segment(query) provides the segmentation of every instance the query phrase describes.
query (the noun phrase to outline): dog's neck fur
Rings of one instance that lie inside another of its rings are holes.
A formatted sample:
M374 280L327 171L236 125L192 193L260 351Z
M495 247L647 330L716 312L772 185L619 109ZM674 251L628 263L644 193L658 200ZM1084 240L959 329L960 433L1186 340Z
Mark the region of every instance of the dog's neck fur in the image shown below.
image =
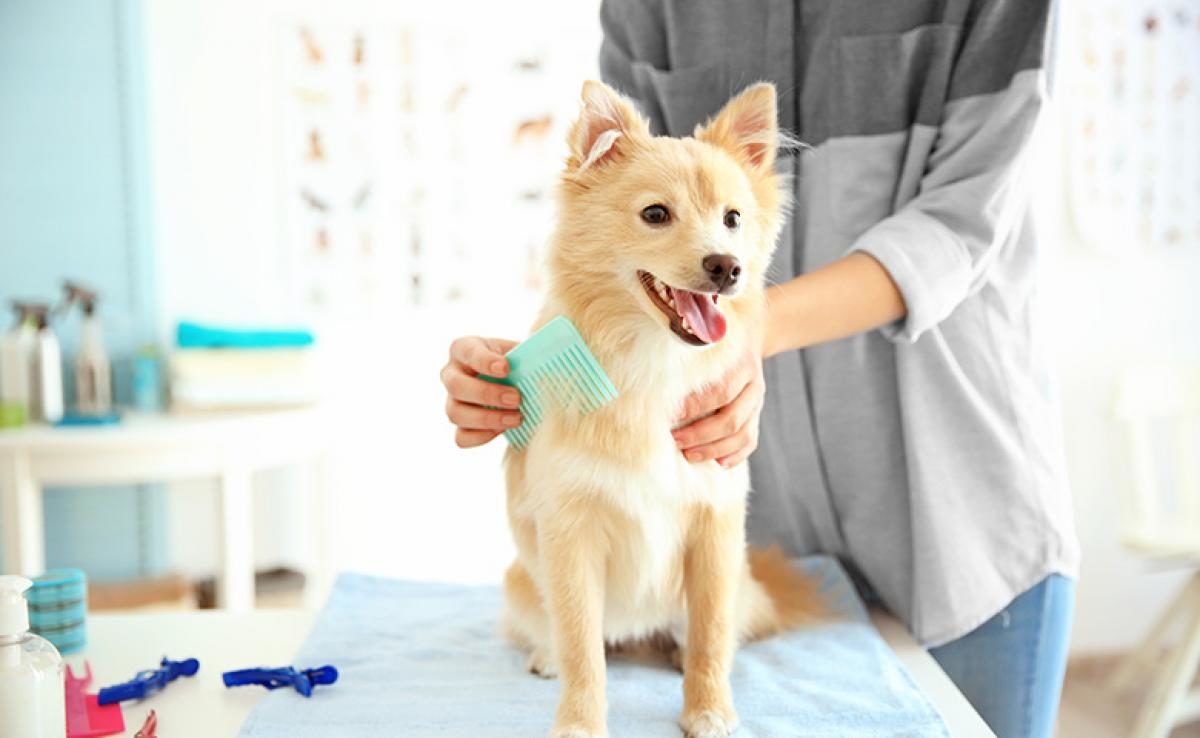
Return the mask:
M561 314L572 321L618 391L618 400L596 412L606 413L610 422L602 424L578 423L580 442L591 448L605 448L624 458L636 457L656 434L665 435L675 423L684 399L693 392L721 379L746 346L746 319L740 311L728 311L729 329L725 339L707 348L688 347L640 303L635 293L612 289L611 281L596 281L557 261L552 253L550 286L539 324ZM614 430L608 437L593 437L589 429L600 426ZM737 299L753 302L761 293L761 288L749 288L759 294L747 294ZM642 289L635 282L630 290Z

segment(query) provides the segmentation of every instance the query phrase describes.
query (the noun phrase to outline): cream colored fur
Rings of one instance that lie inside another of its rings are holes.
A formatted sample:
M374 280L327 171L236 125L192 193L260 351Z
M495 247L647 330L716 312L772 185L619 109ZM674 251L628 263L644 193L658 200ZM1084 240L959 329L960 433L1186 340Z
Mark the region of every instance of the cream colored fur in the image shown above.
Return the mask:
M816 609L812 588L777 554L746 553L744 528L749 479L745 463L726 470L713 461L691 464L682 457L669 432L686 396L720 379L756 338L764 307L763 279L784 215L786 184L775 172L776 111L774 87L763 83L748 88L689 139L651 137L646 123L629 102L599 82L584 85L582 111L569 136L571 151L560 185L560 218L549 256L549 294L535 328L560 313L573 321L619 391L618 400L583 419L566 409L550 411L524 452L509 450L506 460L509 518L519 555L506 577L507 633L531 650L530 670L562 679L562 695L551 735L555 738L605 737L605 647L666 636L680 647L684 672L683 731L694 738L726 737L738 724L727 675L737 643L791 626ZM636 274L645 269L673 286L700 291L708 281L700 261L712 253L736 255L744 267L740 294L718 298L729 327L723 340L705 348L688 345L667 328L667 319L648 297ZM667 227L650 227L639 216L644 207L660 203L669 206L673 218ZM723 224L723 213L732 206L741 212L741 226L732 231Z

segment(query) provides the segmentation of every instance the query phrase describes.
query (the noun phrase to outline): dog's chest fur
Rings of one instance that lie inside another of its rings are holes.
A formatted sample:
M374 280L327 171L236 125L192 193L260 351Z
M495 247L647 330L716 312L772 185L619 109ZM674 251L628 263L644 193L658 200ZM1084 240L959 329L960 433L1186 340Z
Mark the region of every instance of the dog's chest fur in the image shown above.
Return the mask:
M682 556L689 527L698 507L744 506L750 483L745 463L726 470L713 461L691 464L681 455L670 432L672 417L683 395L722 375L724 362L712 355L700 374L695 367L665 367L664 382L654 381L653 373L640 374L640 385L614 378L623 391L617 402L584 419L550 412L524 453L526 493L516 512L533 520L559 514L566 503L585 503L590 523L608 531L604 633L609 641L622 641L682 627L686 619ZM695 361L698 352L691 352L688 360Z

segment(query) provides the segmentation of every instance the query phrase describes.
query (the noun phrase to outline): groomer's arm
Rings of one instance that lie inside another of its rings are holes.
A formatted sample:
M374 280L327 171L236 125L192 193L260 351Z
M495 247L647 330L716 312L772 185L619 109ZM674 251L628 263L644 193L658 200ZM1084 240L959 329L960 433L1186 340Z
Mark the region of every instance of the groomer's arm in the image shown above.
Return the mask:
M854 252L837 261L767 290L768 314L762 337L761 352L752 349L730 372L723 381L689 397L682 411L683 426L673 432L677 444L688 460L695 462L713 459L727 468L746 459L757 447L758 425L765 389L761 359L779 353L845 337L898 321L906 315L905 304L899 289L880 262L865 253Z
M911 343L952 313L956 306L987 283L990 270L1027 203L1029 188L1023 177L1031 139L1046 97L1045 56L1051 0L973 0L969 23L963 27L964 36L928 166L915 198L859 236L841 259L769 290L769 317L763 339L763 356L841 338L875 328L896 343ZM685 425L673 433L689 460L716 459L726 465L743 460L757 444L757 421L762 399L762 372L750 364L758 358L748 356L722 382L692 396L686 404Z
M1026 169L1031 141L1046 98L1047 77L1045 69L1051 3L1047 0L975 0L950 84L934 147L916 197L859 236L840 260L770 290L770 324L765 334L764 356L813 345L878 327L892 341L908 344L945 318L962 302L988 281L991 266L1019 223L1030 197Z
M900 291L886 270L876 259L862 252L855 252L837 261L768 290L768 320L764 337L762 355L766 358L781 352L805 347L850 336L899 320L907 311Z

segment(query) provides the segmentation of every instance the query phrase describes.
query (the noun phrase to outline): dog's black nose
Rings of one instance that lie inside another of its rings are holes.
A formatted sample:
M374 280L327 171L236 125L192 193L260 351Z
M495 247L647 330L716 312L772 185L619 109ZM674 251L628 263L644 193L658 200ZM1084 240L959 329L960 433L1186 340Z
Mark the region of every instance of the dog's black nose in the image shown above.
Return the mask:
M727 287L731 287L736 284L741 273L741 266L739 261L736 257L726 254L711 254L703 258L702 265L706 273L719 292L723 292Z

